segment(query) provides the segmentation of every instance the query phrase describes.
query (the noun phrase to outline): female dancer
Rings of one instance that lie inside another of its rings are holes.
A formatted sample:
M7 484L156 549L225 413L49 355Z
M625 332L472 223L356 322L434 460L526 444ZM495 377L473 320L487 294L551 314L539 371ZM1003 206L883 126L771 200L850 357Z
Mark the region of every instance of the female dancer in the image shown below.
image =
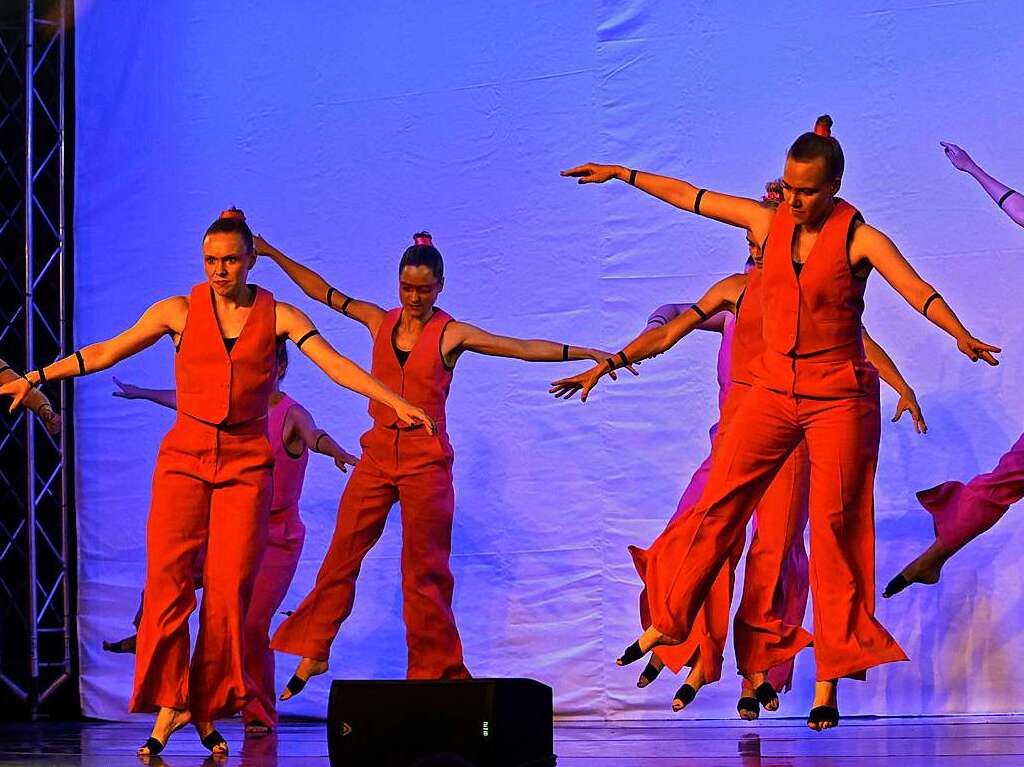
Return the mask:
M744 680L737 709L742 719L757 719L761 703L769 710L778 709L777 691L790 688L794 655L811 640L801 629L808 591L807 559L802 537L807 520L808 465L806 447L801 443L783 466L758 504L740 608L735 619L736 658ZM717 291L725 295L725 310L702 321L696 313L687 313L693 304L659 306L644 334L682 316L671 336L664 339L668 349L693 329L723 328L723 340L719 358L721 426L711 434L729 428L729 419L750 389L749 363L762 351L760 303L762 248L748 238L750 257L746 274L728 277L697 303L706 305ZM715 579L688 638L679 645L658 647L637 683L642 688L656 677L666 661L676 673L683 664L692 668L672 703L677 712L691 702L701 686L720 678L735 572L743 547L742 537ZM900 396L894 422L909 410L919 432L926 428L914 394L887 354L865 334L866 355ZM669 525L695 529L693 509L705 486L715 451L694 474ZM601 374L591 371L553 383L555 396L570 396L580 388L592 389ZM761 515L786 517L787 523L780 536L756 523ZM654 575L647 572L645 550L630 547L638 572L644 580ZM645 592L641 597L641 618L646 628L651 622ZM750 671L771 664L766 678ZM766 643L771 645L771 661L757 660L769 652ZM774 205L769 195L765 204Z
M335 533L312 591L274 634L271 647L302 658L281 699L286 699L301 691L310 677L327 671L330 645L353 606L355 583L363 558L380 537L390 508L397 502L401 504L403 544L402 561L404 612L408 650L407 676L412 679L469 678L451 605L454 583L449 567L454 501L452 481L453 452L447 437L445 405L456 362L465 351L539 362L607 358L600 350L540 340L527 340L498 336L455 319L434 305L444 286L443 258L427 232L419 232L404 253L398 266L400 307L388 311L375 304L353 298L330 286L323 278L257 237L257 250L277 263L309 297L324 303L365 326L373 340L372 373L426 410L437 424L439 439L428 439L398 427L392 414L374 404L369 407L375 425L360 438L364 453L341 497Z
M279 388L287 372L288 358L286 343L279 342L277 346L278 372L268 414L268 434L274 458L272 495L267 546L255 578L251 601L247 609L245 627L245 671L255 683L254 697L241 709L246 733L257 735L269 733L277 724L274 682L275 664L269 636L270 624L286 595L296 571L305 538L305 527L300 517L298 505L302 490L309 451L329 456L344 474L358 459L343 449L326 431L319 429L308 411ZM114 381L118 388L114 396L129 399L144 399L172 409L177 407L176 390L149 389L122 383L115 376ZM112 652L135 652L136 639L134 635L113 643L104 642L104 648ZM134 623L138 629L142 608L141 603ZM202 569L198 567L198 580L201 585Z
M699 518L694 535L665 534L648 550L649 567L675 576L647 582L652 624L622 657L623 664L639 659L656 645L679 643L686 637L716 575L742 534L746 521L776 472L803 439L810 454L811 575L818 682L808 726L818 731L839 724L835 682L842 677L861 677L868 668L907 657L873 615L873 486L879 435L878 376L864 358L861 324L864 291L869 273L876 269L903 298L956 340L960 352L995 366L998 349L972 337L943 299L921 279L885 234L865 224L851 204L837 198L845 163L839 145L830 135L802 134L788 151L783 179L786 201L773 212L756 201L703 190L686 182L609 165L585 164L562 173L585 183L602 183L617 177L676 206L748 230L755 242L766 242L762 286L764 351L751 366L755 382L733 418L745 428L729 429L716 446L723 458L713 463L709 481L695 512ZM603 364L608 369L646 357L658 346L655 334L653 339L634 343ZM784 528L787 520L761 516L760 525ZM692 311L701 315L716 307L697 304ZM815 126L827 134L830 117Z
M278 339L289 338L336 383L371 398L377 407L391 409L396 420L433 428L430 418L332 348L302 312L245 281L256 260L251 232L238 211L229 211L210 226L203 238L203 260L207 281L194 286L189 296L176 296L157 302L128 330L0 387L0 394L13 396L12 410L40 383L101 371L170 335L177 349L175 360L178 418L162 442L155 471L147 533L146 605L139 630L132 712L158 712L152 735L137 753L144 756L159 753L172 733L193 721L205 746L215 754L227 754L227 744L212 723L239 710L253 695L244 673L244 623L254 578L265 547L270 503L272 454L267 439L267 412L276 372L275 347ZM207 553L203 576L204 591L199 633L189 666L188 618L196 606L192 565L204 546Z
M997 522L1013 504L1024 498L1024 434L1001 458L993 471L976 476L965 484L958 481L949 481L917 493L918 501L933 517L936 536L933 543L889 582L883 594L885 598L892 597L914 583L933 584L938 582L943 565L958 551ZM1024 196L993 178L975 163L968 153L955 144L941 142L945 153L954 167L974 177L986 192L1014 223L1024 227Z

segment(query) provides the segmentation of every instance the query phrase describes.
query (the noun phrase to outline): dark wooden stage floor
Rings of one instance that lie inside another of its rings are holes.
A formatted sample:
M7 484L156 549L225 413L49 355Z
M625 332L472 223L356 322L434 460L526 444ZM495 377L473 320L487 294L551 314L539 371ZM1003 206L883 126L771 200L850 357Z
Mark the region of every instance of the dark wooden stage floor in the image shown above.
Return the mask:
M729 720L626 722L566 722L556 726L556 749L559 767L700 767L716 765L743 767L942 767L1022 767L1024 763L1024 716L895 719L849 719L835 731L819 735L808 730L802 721L777 718L752 724ZM145 724L78 723L0 723L0 765L42 765L86 767L126 767L146 764L133 753L148 734ZM231 744L231 757L214 762L189 730L178 733L162 756L147 763L169 767L307 765L311 767L327 767L328 759L323 723L286 722L277 735L243 741L241 725L236 721L219 727Z

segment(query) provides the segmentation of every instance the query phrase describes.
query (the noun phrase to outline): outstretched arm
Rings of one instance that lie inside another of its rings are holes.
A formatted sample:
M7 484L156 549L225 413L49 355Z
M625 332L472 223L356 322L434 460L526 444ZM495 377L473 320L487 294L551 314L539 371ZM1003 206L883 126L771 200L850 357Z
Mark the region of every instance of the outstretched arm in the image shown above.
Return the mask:
M106 369L154 344L162 335L181 332L188 307L187 299L179 296L162 300L148 308L135 325L114 338L84 347L76 353L45 367L41 371L31 371L24 377L0 387L0 395L13 396L11 412L23 404L24 398L42 379L54 381L97 372Z
M940 142L947 157L955 168L971 175L981 186L988 195L995 201L1008 217L1020 226L1024 227L1024 196L991 176L976 163L967 152L957 145L946 142Z
M910 413L917 433L927 433L927 426L913 390L909 385L893 361L884 349L874 341L874 340L863 327L862 332L867 360L879 371L880 378L884 381L900 396L892 422L898 422L905 411Z
M401 421L413 424L423 424L431 433L435 432L434 424L423 410L409 403L353 362L340 354L321 336L307 316L295 307L283 302L276 302L276 325L278 336L285 335L333 381L338 385L393 408Z
M173 410L177 409L175 389L149 389L124 383L115 376L113 380L118 389L112 393L114 397L129 399L143 399Z
M354 299L329 285L323 277L311 269L291 259L278 249L269 244L265 239L258 235L254 239L257 254L268 258L278 265L295 284L309 297L324 304L367 327L373 337L384 317L385 312L382 308L372 303Z
M628 344L623 350L599 363L589 370L575 376L553 382L549 391L557 397L569 399L578 391L582 391L581 400L586 401L588 395L603 375L611 373L618 367L638 362L666 351L691 332L699 327L708 317L723 311L734 310L735 304L746 283L746 275L736 274L721 280L710 288L699 301L691 305L689 309L665 324L645 331Z
M310 451L329 456L333 459L335 464L343 473L347 473L348 466L356 466L358 458L344 450L325 430L319 429L310 413L301 406L293 406L288 413L285 425L285 438L286 444L293 444L297 442L307 447Z
M689 212L693 212L753 232L757 241L761 242L767 234L774 216L774 210L753 199L733 196L698 188L689 182L665 176L628 169L623 166L588 163L562 171L561 176L576 177L579 184L602 183L615 179L625 182L673 206Z
M546 340L516 338L494 334L467 323L455 321L450 323L444 334L445 355L451 366L463 352L473 352L485 355L518 359L531 362L559 362L585 359L604 360L609 354L598 349L574 346Z
M25 398L24 406L33 412L50 434L56 434L60 431L61 417L53 408L47 397L39 389L32 389ZM0 385L15 381L21 377L14 369L0 358Z
M674 303L660 305L648 318L645 330L650 330L666 324L691 308L693 303ZM700 323L696 329L721 333L724 329L725 317L725 312L718 312Z
M865 262L870 263L895 290L916 310L921 312L935 325L955 339L959 350L974 362L980 359L993 366L999 364L994 355L1002 349L980 341L972 336L963 325L952 309L933 287L922 279L887 236L870 226L862 223L854 232L850 248L850 256L853 267L857 268Z

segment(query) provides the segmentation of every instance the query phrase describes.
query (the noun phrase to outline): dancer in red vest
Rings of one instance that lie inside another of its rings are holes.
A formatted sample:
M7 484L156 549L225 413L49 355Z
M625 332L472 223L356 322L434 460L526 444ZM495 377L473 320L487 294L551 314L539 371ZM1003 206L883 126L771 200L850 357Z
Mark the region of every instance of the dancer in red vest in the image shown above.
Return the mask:
M298 564L305 537L305 527L300 517L298 505L302 490L309 451L331 457L344 474L358 459L346 451L325 431L319 428L308 411L278 387L287 373L288 359L286 343L279 342L277 348L277 385L271 396L268 417L268 434L274 459L272 496L267 545L254 582L251 600L246 611L245 636L245 670L255 683L254 696L242 710L246 734L266 734L277 724L274 653L270 649L269 631L272 618L277 612L288 591ZM175 390L148 389L123 383L114 378L119 390L113 395L127 399L145 399L172 409L177 407ZM136 639L134 635L113 643L104 642L104 648L112 652L135 652ZM141 603L134 622L137 629L141 619L142 607ZM198 580L201 585L202 571L199 567Z
M779 704L777 692L791 688L794 655L810 642L810 636L801 629L808 592L808 562L802 539L807 520L809 466L806 445L800 443L775 477L757 506L740 607L735 618L734 640L737 662L743 682L737 709L742 719L757 719L761 705L775 711ZM723 328L723 347L730 353L718 357L722 415L717 435L737 426L731 420L753 383L749 364L763 352L761 298L762 248L748 238L751 256L747 273L734 275L716 284L697 302L701 306L719 306L723 310L711 313L705 321L686 304L661 306L652 317L655 321L637 340L677 317L682 318L671 335L663 339L669 348L694 329ZM643 687L656 677L665 663L676 673L686 664L692 670L672 701L677 712L693 700L700 687L720 677L734 583L734 573L743 549L742 536L711 586L688 637L680 644L656 648L637 685ZM919 432L927 430L914 393L887 354L865 334L866 357L900 396L893 422L909 411ZM699 520L693 511L707 482L715 454L714 450L691 481L667 529L679 526L678 535L692 534ZM552 392L559 396L570 396L581 388L587 394L600 379L599 368L553 383ZM647 551L631 546L634 563L643 581L674 577L674 566L666 573L656 573L647 566ZM645 628L651 624L646 589L641 596L641 621ZM761 517L787 519L785 526L760 526L757 521ZM755 672L772 658L766 677ZM732 372L723 378L723 368Z
M202 243L207 281L194 286L189 296L174 296L150 306L135 325L112 339L85 347L68 357L0 387L0 394L13 396L12 412L33 388L44 382L97 372L148 347L167 334L174 340L178 418L162 442L154 475L147 532L146 605L139 630L132 712L158 712L152 735L137 752L144 757L160 752L173 732L193 722L205 747L218 756L229 750L212 721L240 710L255 694L245 676L245 618L256 572L265 547L271 498L272 453L267 438L267 413L276 378L276 340L289 338L336 383L395 409L395 419L434 428L429 417L337 352L321 337L304 313L274 298L269 292L245 281L256 259L252 236L240 213L232 210L209 226ZM195 610L194 561L205 546L206 553L199 632L190 664L189 615Z
M742 426L721 436L707 487L695 512L701 518L693 535L662 535L648 551L649 566L661 573L676 565L676 577L647 584L652 624L619 660L624 664L637 660L657 645L680 643L688 634L716 575L743 533L745 523L781 465L803 439L810 454L811 578L817 682L808 726L818 731L838 725L837 680L843 677L862 678L868 668L907 657L874 616L873 484L879 437L878 374L864 358L861 324L864 290L869 273L875 269L913 307L954 338L961 353L995 366L998 348L979 341L968 332L944 300L913 269L888 237L862 221L852 205L837 198L843 171L842 151L829 133L830 117L796 140L788 152L783 179L785 202L773 211L752 200L711 192L682 181L612 166L588 164L563 172L587 184L619 178L683 209L748 230L755 242L766 242L762 290L764 351L750 367L755 383L733 417ZM606 370L644 358L659 347L657 336L631 345L604 363ZM783 527L787 520L762 516L759 524ZM711 308L697 304L692 311L702 316ZM760 673L775 664L767 657Z
M933 543L889 582L883 594L888 599L914 583L933 585L938 582L943 565L958 551L1001 519L1008 509L1024 497L1024 434L999 460L993 471L976 476L968 482L949 481L917 493L918 501L933 517L936 536ZM1009 218L1020 226L1024 226L1024 196L991 176L976 163L965 150L954 144L941 142L945 153L955 168L971 175Z
M62 420L60 416L54 409L45 394L37 389L33 389L26 397L24 407L35 414L49 434L55 435L60 432ZM22 377L13 367L7 364L4 360L0 359L0 385L14 381Z
M400 307L387 311L377 305L352 298L333 288L321 277L258 238L257 251L275 261L307 294L366 326L373 341L372 373L429 413L439 429L437 438L401 428L387 409L370 405L374 426L361 437L363 454L341 498L334 536L312 591L273 635L272 648L303 657L282 696L284 700L301 691L310 677L327 671L330 645L353 606L356 579L363 559L382 534L389 509L397 502L401 505L403 544L402 555L403 607L408 649L407 676L411 679L456 679L469 677L452 608L453 578L449 567L454 501L452 478L453 451L447 436L445 406L456 362L464 352L548 362L606 358L604 351L545 341L501 337L455 319L434 305L444 285L443 259L427 233L420 232L403 255L399 267Z

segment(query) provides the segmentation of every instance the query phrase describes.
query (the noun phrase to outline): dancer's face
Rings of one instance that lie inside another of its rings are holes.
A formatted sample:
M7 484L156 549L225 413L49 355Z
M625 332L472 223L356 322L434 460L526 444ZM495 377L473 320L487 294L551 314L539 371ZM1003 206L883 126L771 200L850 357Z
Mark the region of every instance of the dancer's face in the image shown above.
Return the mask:
M783 176L783 191L785 202L789 204L793 218L798 225L815 225L820 223L830 214L833 204L833 198L838 192L840 185L840 179L829 179L824 158L818 158L808 161L799 161L788 157Z
M399 280L399 293L402 306L407 315L416 318L425 319L429 316L438 297L443 288L443 278L439 280L430 268L423 265L417 266L407 266L402 269Z
M753 260L755 268L761 268L763 265L763 250L759 244L755 241L749 233L748 234L746 239L750 258Z
M215 233L207 236L203 243L204 268L210 285L217 294L224 296L237 295L246 283L248 274L255 262L255 254L247 252L243 239L239 235L231 233Z

